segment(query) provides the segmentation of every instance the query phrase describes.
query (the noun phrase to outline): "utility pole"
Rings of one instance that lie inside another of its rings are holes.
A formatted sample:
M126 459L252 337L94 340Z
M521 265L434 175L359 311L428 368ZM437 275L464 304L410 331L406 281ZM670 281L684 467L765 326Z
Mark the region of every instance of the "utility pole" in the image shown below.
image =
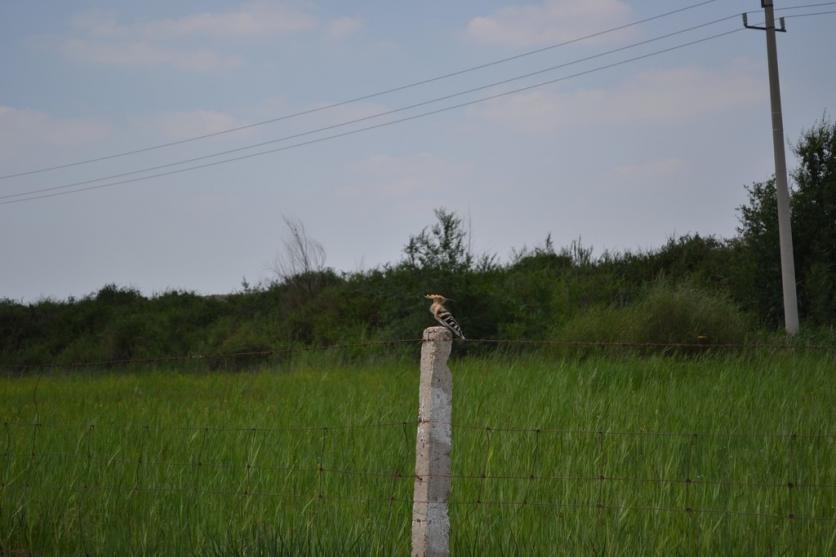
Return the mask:
M788 188L783 126L777 56L776 31L786 32L784 17L780 19L781 28L776 29L773 0L761 0L765 18L765 27L748 25L747 13L742 14L745 28L764 30L766 34L766 39L772 120L775 167L775 178L778 213L779 237L785 323L786 332L791 336L799 332L799 324L790 213L790 204Z

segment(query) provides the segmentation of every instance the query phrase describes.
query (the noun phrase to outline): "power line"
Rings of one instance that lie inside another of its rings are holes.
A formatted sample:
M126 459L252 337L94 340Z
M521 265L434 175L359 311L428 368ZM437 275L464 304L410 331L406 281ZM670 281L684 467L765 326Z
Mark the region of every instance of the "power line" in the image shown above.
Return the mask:
M154 171L213 158L302 137L362 122L397 113L502 85L616 53L729 20L737 18L735 14L627 45L596 54L495 82L390 110L384 111L342 122L309 130L278 138L177 161L115 174L39 189L0 195L0 200L28 196L32 194L71 188L108 180Z
M6 205L106 188L177 174L284 151L393 125L445 112L507 96L604 70L690 46L733 34L741 31L746 28L738 28L667 48L584 71L520 88L441 108L394 120L289 145L189 167L109 183L90 186L68 191L53 192L25 198L2 201L0 205Z
M469 73L519 59L632 27L697 8L718 1L716 0L703 0L703 1L625 24L507 57L440 75L371 93L319 107L304 110L261 121L178 140L79 161L46 167L0 176L2 180L78 166L161 149L257 127L323 111L358 102Z
M836 14L836 10L831 10L833 11L828 11L816 12L804 14L795 14L784 16L782 16L786 19L797 18L801 18L805 17L825 15L832 14Z
M791 6L780 8L775 8L774 11L783 11L797 9L817 7L836 5L836 1L832 1L828 2L823 2L807 4ZM754 10L746 13L759 13L761 10ZM817 14L806 14L809 15L819 15Z
M521 75L404 106L278 138L182 160L110 175L27 191L0 195L0 200L26 197L24 199L2 202L0 205L31 199L33 194L51 192L163 169L217 157L303 137L398 113L517 81L647 44L739 17L738 13L697 25L599 53ZM534 86L540 86L576 77L657 54L667 52L672 49L665 49L606 66L541 83ZM728 34L722 33L717 35L672 48L679 48ZM454 108L490 99L496 96L493 96L454 106ZM501 94L500 96L527 90L534 87L528 87ZM384 125L414 119L410 118L396 120ZM375 128L374 125L351 133ZM248 157L244 156L226 160L231 161ZM75 191L82 191L95 188L83 188ZM203 164L189 168L203 168ZM437 113L433 111L422 114L427 115ZM151 176L168 175L162 173ZM305 145L309 142L294 145ZM262 153L276 152L273 150ZM328 137L341 137L338 135Z
M109 183L80 188L75 190L55 192L56 189L67 188L117 177L145 172L227 154L289 139L288 137L186 160L91 180L25 192L0 196L0 199L25 196L35 193L51 191L52 193L2 201L0 205L7 205L122 185L186 172L284 151L401 123L488 101L593 73L733 34L744 29L740 28L706 37L599 67L524 87L453 105L407 117L281 147L170 171ZM298 137L405 110L461 95L467 92L461 92L453 94L378 114L367 116L356 120L333 125L317 130L297 134L290 137ZM523 78L519 77L472 89L467 93ZM802 17L835 13L834 11L806 14L799 14L788 17ZM546 69L530 74L534 75L550 70ZM686 31L685 30L665 35L665 37ZM628 46L613 50L623 50L632 46ZM604 54L599 54L588 58L599 57ZM717 21L728 19L735 15Z

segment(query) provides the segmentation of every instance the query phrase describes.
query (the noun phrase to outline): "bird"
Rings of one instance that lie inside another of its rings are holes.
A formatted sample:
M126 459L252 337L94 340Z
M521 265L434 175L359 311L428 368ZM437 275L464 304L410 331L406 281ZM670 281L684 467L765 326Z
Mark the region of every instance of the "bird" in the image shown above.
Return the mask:
M429 311L437 321L457 336L466 341L466 339L459 324L450 312L443 306L444 302L450 300L439 294L428 294L424 297L433 301Z

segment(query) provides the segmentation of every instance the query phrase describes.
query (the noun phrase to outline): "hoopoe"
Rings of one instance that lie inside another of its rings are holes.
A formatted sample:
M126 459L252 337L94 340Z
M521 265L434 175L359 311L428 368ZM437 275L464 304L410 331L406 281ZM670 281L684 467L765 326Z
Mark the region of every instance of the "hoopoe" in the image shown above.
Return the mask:
M437 321L463 340L466 340L464 336L461 328L453 316L443 305L448 299L439 294L428 294L424 297L433 301L430 310L431 313Z

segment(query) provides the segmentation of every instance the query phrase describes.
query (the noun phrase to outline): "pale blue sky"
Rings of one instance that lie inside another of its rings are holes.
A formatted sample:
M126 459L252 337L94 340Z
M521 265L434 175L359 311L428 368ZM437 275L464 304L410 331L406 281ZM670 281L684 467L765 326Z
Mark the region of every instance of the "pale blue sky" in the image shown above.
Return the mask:
M769 177L773 167L763 32L743 31L720 39L483 104L272 155L122 186L0 207L0 297L22 300L87 294L112 281L151 293L178 287L214 294L238 289L243 275L251 282L271 277L269 268L284 236L282 214L300 219L327 250L327 265L350 271L398 260L407 237L433 221L432 208L444 206L471 218L474 250L507 256L512 248L540 243L549 232L560 246L579 236L596 250L653 248L675 233L733 235L745 184ZM327 104L509 56L695 3L690 1L536 0L513 2L332 2L319 1L203 2L0 1L0 176L186 138ZM439 82L296 119L136 156L0 181L0 195L55 186L234 148L398 107L529 72L761 6L757 0L718 0L675 16ZM836 45L836 14L788 20L789 33L778 35L786 136L792 142L835 104L836 79L831 55ZM555 78L741 26L737 18L697 31L519 82L518 86ZM426 107L431 109L511 88L507 86ZM786 14L836 10L836 5L780 12ZM777 9L814 2L776 0Z

